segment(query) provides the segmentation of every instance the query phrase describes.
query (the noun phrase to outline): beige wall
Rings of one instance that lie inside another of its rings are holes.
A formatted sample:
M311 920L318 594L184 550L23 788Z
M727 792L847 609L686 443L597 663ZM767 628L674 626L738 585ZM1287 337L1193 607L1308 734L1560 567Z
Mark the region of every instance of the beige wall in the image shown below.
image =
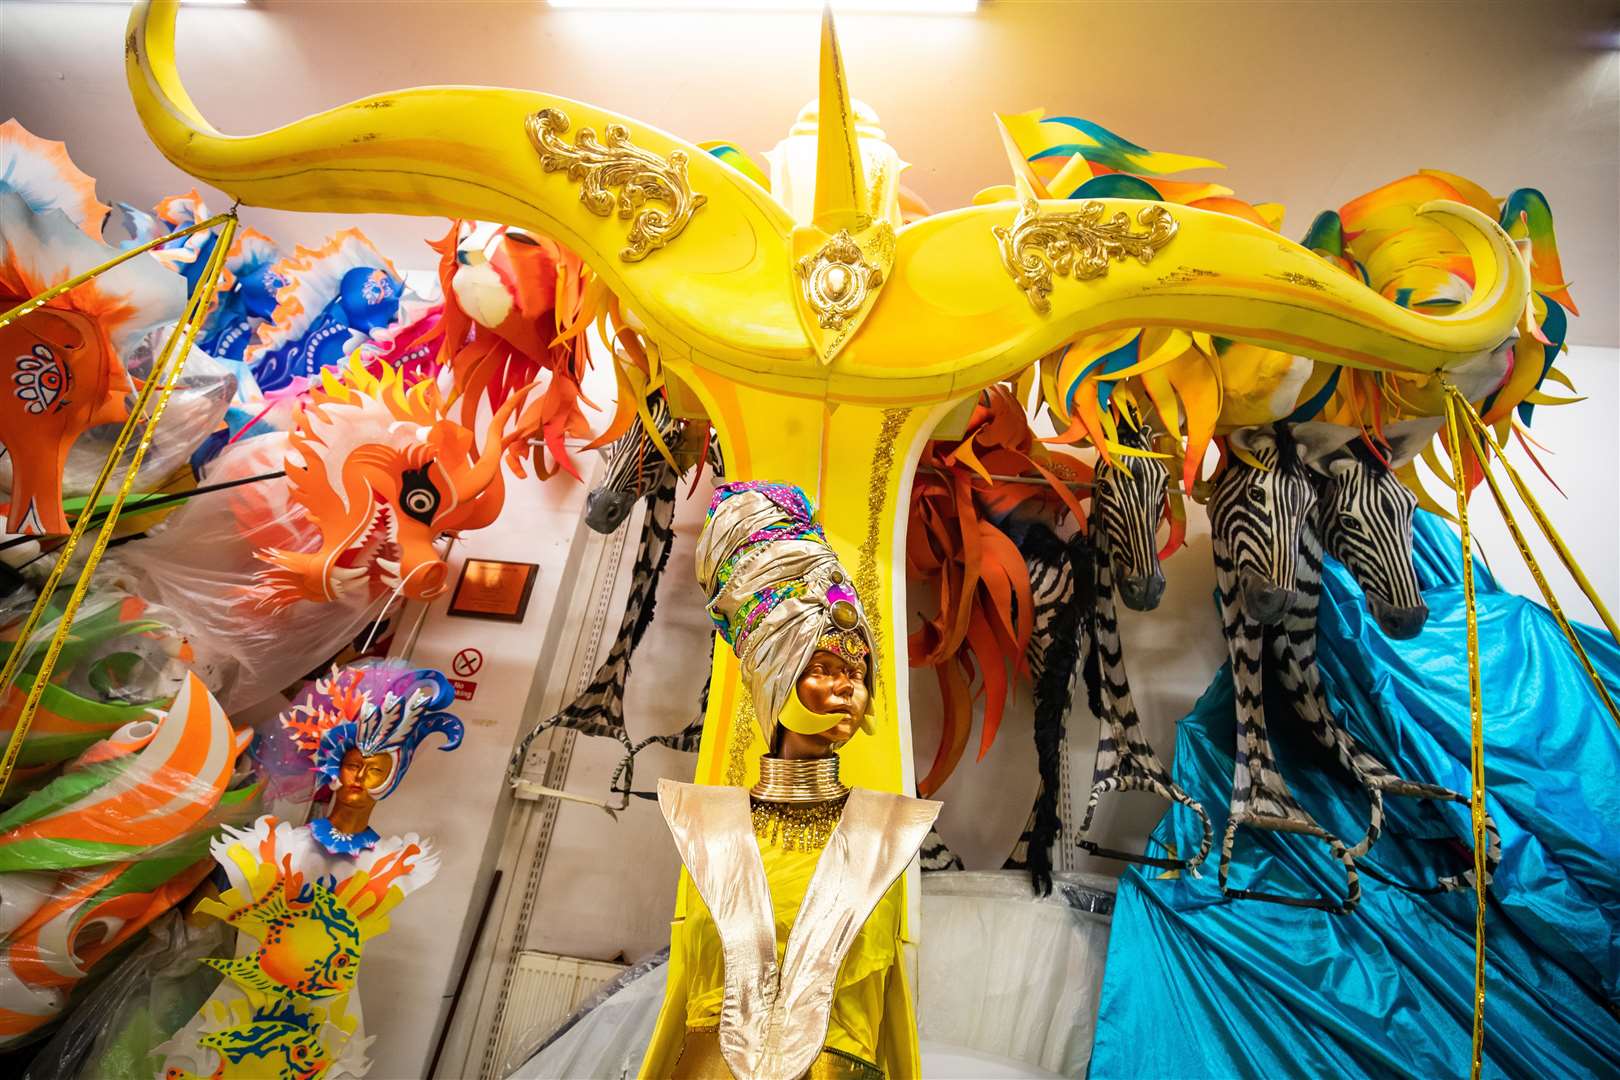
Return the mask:
M970 17L848 16L840 27L853 89L881 113L893 143L915 166L908 180L937 210L960 204L980 188L1008 178L989 114L1040 106L1097 120L1142 145L1216 158L1229 166L1224 180L1247 198L1288 206L1287 234L1298 238L1314 213L1422 166L1460 172L1503 194L1515 186L1539 186L1564 226L1565 267L1586 313L1573 328L1575 343L1620 344L1615 304L1620 253L1620 31L1613 3L1572 0L1478 3L1152 2L988 0ZM731 138L755 155L773 145L815 88L816 26L812 15L554 11L540 3L264 2L245 8L192 8L182 13L179 50L186 82L203 111L221 131L247 134L369 93L428 83L478 83L544 89L600 104L694 139ZM127 98L121 57L124 10L117 4L6 2L0 5L0 116L14 114L37 133L67 140L78 162L101 181L101 194L145 205L188 184L144 141ZM376 217L362 225L397 261L424 266L435 223ZM245 220L281 239L315 243L340 221L254 211Z

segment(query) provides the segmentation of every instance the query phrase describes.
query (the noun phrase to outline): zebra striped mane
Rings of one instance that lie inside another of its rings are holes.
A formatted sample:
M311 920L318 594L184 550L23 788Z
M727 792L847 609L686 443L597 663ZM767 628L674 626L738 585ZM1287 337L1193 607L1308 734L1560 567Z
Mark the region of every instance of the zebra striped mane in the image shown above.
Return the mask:
M655 742L680 750L694 750L701 731L701 715L680 732L669 735L656 735L637 742L631 740L624 721L624 696L633 656L654 617L658 585L669 559L672 544L676 478L671 471L646 498L647 507L632 573L631 587L617 637L589 685L558 713L535 726L520 742L509 764L509 777L517 777L532 741L549 728L561 727L589 735L616 739L626 752L611 781L611 791L621 797L620 809L627 805L632 791L634 758L644 747Z

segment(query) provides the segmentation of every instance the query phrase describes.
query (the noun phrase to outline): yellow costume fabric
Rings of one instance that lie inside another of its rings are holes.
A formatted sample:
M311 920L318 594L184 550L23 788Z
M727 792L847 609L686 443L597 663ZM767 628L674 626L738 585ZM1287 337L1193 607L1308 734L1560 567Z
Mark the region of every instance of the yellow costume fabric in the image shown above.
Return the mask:
M897 957L902 893L900 882L890 887L859 932L844 961L836 981L825 1046L871 1063L879 1062L879 1024L883 1016L887 982ZM686 931L679 943L686 953L682 965L690 977L685 1022L688 1030L718 1027L724 993L724 959L720 937L706 905L694 889L686 921ZM758 841L772 900L778 964L783 960L787 939L822 851L793 851L761 836Z
M940 804L853 788L836 827L820 850L797 851L756 830L747 793L735 788L678 784L660 780L659 801L685 865L668 969L668 989L639 1077L644 1080L796 1080L793 1071L811 1080L912 1080L920 1075L915 1018L906 972L909 961L903 870L938 811ZM717 1048L732 1010L733 1033L755 1064L744 1066ZM734 950L733 1002L726 1002L723 939ZM840 952L844 955L835 975L818 973L814 956ZM867 916L841 950L840 920L862 913ZM760 996L780 972L789 973L773 992ZM712 903L741 905L716 917ZM831 983L829 995L814 989L823 976ZM775 1022L768 1014L784 1006L791 1012Z

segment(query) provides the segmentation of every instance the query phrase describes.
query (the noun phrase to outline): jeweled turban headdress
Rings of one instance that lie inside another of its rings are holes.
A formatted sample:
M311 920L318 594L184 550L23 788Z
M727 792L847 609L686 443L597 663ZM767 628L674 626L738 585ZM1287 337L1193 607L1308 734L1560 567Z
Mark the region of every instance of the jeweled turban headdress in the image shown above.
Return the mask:
M852 579L829 544L806 494L796 486L751 480L717 487L696 552L698 579L709 599L708 611L722 637L734 648L759 721L768 745L799 678L818 649L866 663L869 689L873 648L870 628Z

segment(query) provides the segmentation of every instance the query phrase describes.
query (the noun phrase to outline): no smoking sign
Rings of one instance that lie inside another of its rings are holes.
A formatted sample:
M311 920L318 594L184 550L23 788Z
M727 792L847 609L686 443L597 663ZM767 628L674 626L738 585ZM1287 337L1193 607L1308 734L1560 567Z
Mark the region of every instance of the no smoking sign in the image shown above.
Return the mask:
M470 647L462 649L455 654L450 665L453 677L450 681L457 700L472 701L476 692L477 684L470 679L483 668L484 658L480 650Z

